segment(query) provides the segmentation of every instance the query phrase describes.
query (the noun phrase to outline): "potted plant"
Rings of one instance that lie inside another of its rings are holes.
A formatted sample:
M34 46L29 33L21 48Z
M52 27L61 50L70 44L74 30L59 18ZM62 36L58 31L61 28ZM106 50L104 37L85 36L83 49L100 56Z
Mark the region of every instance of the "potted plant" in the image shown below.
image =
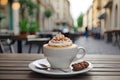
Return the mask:
M47 9L46 9L44 13L44 14L48 19L52 14L51 10Z
M31 21L29 25L29 32L30 34L34 34L39 30L39 26L38 26L37 22L33 21Z
M24 19L19 22L20 34L23 35L27 35L27 34L29 30L28 25L28 21L25 19Z

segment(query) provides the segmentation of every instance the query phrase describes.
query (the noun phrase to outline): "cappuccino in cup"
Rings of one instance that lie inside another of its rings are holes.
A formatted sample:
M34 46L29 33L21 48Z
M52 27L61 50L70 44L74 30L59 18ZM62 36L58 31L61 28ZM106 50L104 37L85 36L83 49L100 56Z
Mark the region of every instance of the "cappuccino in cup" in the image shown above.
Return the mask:
M77 54L79 53L81 54L81 58L78 59L80 59L84 57L86 53L85 54L85 49L83 48L78 47L77 45L72 43L72 40L71 40L63 35L63 34L60 33L58 34L54 37L52 38L54 39L50 40L48 44L44 44L43 47L43 51L44 55L48 58L47 59L53 69L54 68L67 69L71 66L70 65L74 59L75 59ZM80 53L80 50L82 50L82 53Z

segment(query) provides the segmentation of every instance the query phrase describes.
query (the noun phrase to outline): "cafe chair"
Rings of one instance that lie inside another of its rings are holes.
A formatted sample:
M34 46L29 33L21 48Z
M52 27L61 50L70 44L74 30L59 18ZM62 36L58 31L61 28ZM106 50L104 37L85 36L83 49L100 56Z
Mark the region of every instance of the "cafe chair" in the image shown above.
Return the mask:
M6 51L6 46L8 46L7 50L8 48L10 52L11 53L15 53L13 45L14 41L12 41L9 39L5 40L1 40L0 43L0 51L1 53L5 53Z
M120 50L120 32L113 32L112 37L112 43L115 47L116 44Z
M3 53L4 51L3 45L1 41L0 42L0 53Z
M28 53L31 53L32 47L32 45L37 45L38 46L38 50L37 53L39 53L43 51L42 48L43 50L43 45L47 43L49 43L47 42L51 39L49 38L28 38L27 40L27 44L31 45L29 47Z
M118 46L120 50L120 32L118 32L118 38L117 42L118 40Z
M9 47L11 53L15 53L15 51L13 45L15 41L11 41L10 39L7 39L7 43Z

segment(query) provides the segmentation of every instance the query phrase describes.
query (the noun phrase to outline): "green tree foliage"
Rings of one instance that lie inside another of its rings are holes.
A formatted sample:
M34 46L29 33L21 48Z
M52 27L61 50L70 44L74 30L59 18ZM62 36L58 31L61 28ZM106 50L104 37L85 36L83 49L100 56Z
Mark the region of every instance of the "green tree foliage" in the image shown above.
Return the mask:
M29 10L28 11L29 14L27 14L31 17L33 17L33 13L34 15L36 10L37 13L39 11L38 7L39 9L39 5L34 3L30 0L19 0L21 6L20 9L22 19L26 17L25 14L25 10Z
M33 3L31 0L29 1L28 1L26 5L28 6L28 11L30 16L33 16L34 12L34 9L38 10L37 9L37 4Z
M77 23L78 27L82 27L83 23L83 17L84 15L85 14L81 13L77 20Z

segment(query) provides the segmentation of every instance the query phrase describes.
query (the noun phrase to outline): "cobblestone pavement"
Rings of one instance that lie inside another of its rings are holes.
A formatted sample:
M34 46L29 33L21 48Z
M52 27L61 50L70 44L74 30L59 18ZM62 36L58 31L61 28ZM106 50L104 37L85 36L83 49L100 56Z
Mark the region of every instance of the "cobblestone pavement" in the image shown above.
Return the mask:
M120 54L120 50L117 46L113 46L112 43L107 43L103 40L97 40L90 37L88 39L85 37L81 37L79 38L75 41L75 45L76 44L83 47L87 50L87 54Z

